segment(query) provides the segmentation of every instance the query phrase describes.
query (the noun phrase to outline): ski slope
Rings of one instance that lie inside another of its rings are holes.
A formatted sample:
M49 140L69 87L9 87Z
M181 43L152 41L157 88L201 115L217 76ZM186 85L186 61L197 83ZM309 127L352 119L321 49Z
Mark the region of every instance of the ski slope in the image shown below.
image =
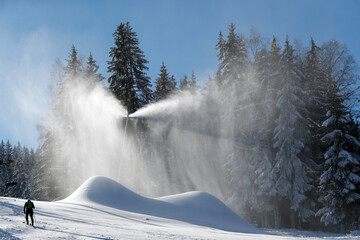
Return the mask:
M211 195L203 192L192 192L154 199L146 198L131 191L113 180L103 177L93 177L88 180L66 199L58 202L48 202L34 201L36 207L35 212L35 228L24 224L23 206L26 200L11 198L0 198L0 239L230 239L319 239L360 239L360 236L294 231L265 231L256 228L234 213L220 201Z

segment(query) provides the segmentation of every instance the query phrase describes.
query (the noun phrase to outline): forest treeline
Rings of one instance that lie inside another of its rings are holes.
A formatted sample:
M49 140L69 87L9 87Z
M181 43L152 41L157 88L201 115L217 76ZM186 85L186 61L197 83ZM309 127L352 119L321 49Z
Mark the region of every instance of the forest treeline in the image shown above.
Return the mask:
M33 177L37 175L37 169L36 155L33 149L29 149L18 142L16 145L12 145L8 140L6 143L2 140L0 144L0 182L1 196L8 196L20 198L25 198L31 196L34 189L37 187Z
M202 123L198 123L198 128L212 134L234 139L235 143L230 150L222 155L223 166L228 192L224 197L227 204L244 218L260 227L292 228L349 232L360 227L360 153L359 126L357 120L357 86L359 78L357 64L345 45L334 39L318 44L311 38L308 46L290 42L288 36L283 44L274 36L269 42L254 30L247 36L237 33L234 24L230 24L227 34L219 33L216 47L219 64L215 76L209 76L203 90L199 86L194 72L177 81L162 62L158 76L153 82L147 74L148 62L139 46L139 39L129 23L120 23L113 34L114 45L109 52L108 70L109 78L105 79L98 71L98 66L91 53L86 61L80 60L76 46L72 47L64 66L58 60L52 72L52 80L60 86L54 96L61 94L61 86L78 77L85 77L94 82L102 82L131 113L150 103L156 102L183 91L201 93L211 107L206 108L207 116L213 116ZM62 197L69 192L66 179L72 176L72 166L53 160L57 145L51 140L54 136L51 129L43 129L43 143L35 153L19 146L12 147L2 143L5 158L2 157L2 185L8 185L3 192L3 196L28 197L45 200L54 200ZM170 161L171 150L165 149L164 161ZM179 184L174 179L173 186ZM242 146L247 142L246 149ZM217 131L221 128L227 131ZM143 133L137 137L144 137Z

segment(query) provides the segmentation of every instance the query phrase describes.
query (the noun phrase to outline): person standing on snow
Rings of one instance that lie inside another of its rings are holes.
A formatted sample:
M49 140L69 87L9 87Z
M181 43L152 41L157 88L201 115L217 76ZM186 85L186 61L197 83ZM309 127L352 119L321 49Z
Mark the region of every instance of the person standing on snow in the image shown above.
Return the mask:
M26 214L26 223L29 224L28 221L28 216L29 214L31 219L31 223L32 227L34 225L33 216L33 210L35 207L34 203L30 200L30 198L27 199L29 200L25 203L24 208L24 214Z

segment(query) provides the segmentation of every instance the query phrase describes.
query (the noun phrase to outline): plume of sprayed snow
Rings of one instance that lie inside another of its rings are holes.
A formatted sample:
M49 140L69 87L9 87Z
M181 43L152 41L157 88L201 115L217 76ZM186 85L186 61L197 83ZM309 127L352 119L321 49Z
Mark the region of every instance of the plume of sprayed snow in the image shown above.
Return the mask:
M149 191L152 195L163 195L193 190L199 190L206 191L223 200L227 200L233 191L241 191L245 190L234 190L231 184L234 180L231 176L241 174L245 182L248 174L246 165L247 157L254 155L259 144L252 134L265 116L255 116L260 113L257 97L261 96L260 92L261 88L254 73L248 72L240 87L235 87L237 83L232 87L220 88L215 84L211 84L205 92L193 91L179 92L161 101L147 105L129 116L135 122L144 120L134 120L138 118L144 119L147 126L145 139L138 141L137 145L144 150L141 154L142 158L151 162L149 175L152 182L156 183L154 188Z
M125 130L123 126L123 119L127 116L127 112L117 99L108 91L102 83L96 82L90 79L81 78L69 79L64 81L59 92L55 98L50 112L47 119L45 128L51 133L51 138L47 139L53 147L52 158L54 167L68 169L67 175L72 176L62 184L70 184L74 188L87 178L94 175L104 175L124 182L124 184L130 185L132 179L128 174L133 173L127 170L137 156L136 151L136 146L132 141L132 137L127 137L125 142Z
M203 97L199 91L194 92L188 91L183 91L173 95L156 103L149 104L140 109L132 114L129 115L129 117L139 118L144 117L159 119L166 119L183 116L190 113L193 113L199 110Z
M103 175L118 180L127 187L148 196L159 196L193 190L199 190L206 191L223 200L227 199L231 191L227 178L228 173L226 168L228 161L237 157L241 163L243 154L250 149L246 144L239 144L239 140L233 137L245 129L249 130L254 125L252 107L245 109L237 108L236 93L220 91L214 84L206 92L192 91L179 92L161 101L146 106L126 118L127 112L115 97L101 84L88 79L79 78L65 81L53 104L47 123L59 151L53 152L53 157L58 165L65 164L70 171L71 176L79 176L64 184L71 184L74 188L91 175ZM236 119L235 114L235 110L242 112L241 119ZM252 95L250 91L242 95L245 100ZM234 151L241 152L235 156Z

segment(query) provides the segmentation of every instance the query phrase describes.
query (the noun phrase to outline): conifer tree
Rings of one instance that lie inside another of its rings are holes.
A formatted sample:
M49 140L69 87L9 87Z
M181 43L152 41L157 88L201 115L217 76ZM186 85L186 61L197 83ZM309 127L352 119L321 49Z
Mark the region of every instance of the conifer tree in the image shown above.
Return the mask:
M43 142L38 149L35 154L37 161L37 166L36 171L34 174L34 188L32 196L40 200L44 200L48 201L56 199L59 195L57 187L58 185L56 182L58 176L54 177L56 173L51 170L55 167L54 158L53 154L55 145L51 132L47 132L44 138Z
M8 140L5 145L5 155L4 162L5 166L4 173L4 178L6 186L5 190L4 191L4 196L12 196L13 189L13 185L14 181L12 178L12 174L14 166L13 165L14 160L13 159L13 148L9 141L10 140Z
M187 74L185 74L183 79L180 80L179 89L182 90L187 90L189 86L189 84Z
M196 77L194 71L192 71L191 77L189 85L191 90L195 91L198 90L199 86L198 88L197 83Z
M36 168L35 163L33 163L31 157L30 152L27 147L23 146L22 150L23 160L23 173L22 177L25 184L23 186L22 193L24 198L28 198L31 197L32 190L32 186L33 178L32 180L34 168Z
M357 126L355 125L350 112L350 105L354 92L352 87L357 78L354 72L357 67L354 60L344 45L340 45L337 41L333 40L323 44L321 51L321 67L326 76L327 86L325 105L327 111L326 116L326 120L322 123L320 131L321 136L321 140L325 149L323 153L324 162L322 167L323 171L320 180L320 196L319 200L322 204L321 208L316 214L325 225L332 224L339 226L342 232L352 230L352 222L358 221L357 216L359 216L359 208L358 203L360 196L359 184L360 182L359 159L359 139Z
M164 66L164 62L162 62L162 67L161 65L159 77L155 80L156 89L154 93L154 99L157 101L165 98L175 90L176 86L176 82L173 75L170 77L165 65Z
M64 68L64 73L67 78L71 78L71 79L82 76L81 75L83 70L82 69L82 62L79 58L78 56L78 52L74 45L72 45L69 55L69 57L66 61L67 63L65 67Z
M232 22L229 27L229 33L225 42L222 36L222 34L220 31L219 37L219 41L217 45L218 52L218 58L220 62L219 69L218 69L221 79L222 85L229 87L234 87L234 83L238 89L246 76L246 72L248 65L248 56L246 46L246 42L244 38L240 36L235 33L235 26Z
M302 92L301 79L301 74L296 65L295 60L294 51L287 38L285 44L285 48L283 52L281 60L282 64L282 73L281 88L277 95L277 100L276 105L279 110L279 115L276 121L274 140L275 140L274 147L276 150L275 163L273 173L276 178L276 189L278 200L288 202L288 210L291 214L291 227L295 227L295 215L296 213L303 221L312 214L312 210L308 209L304 210L306 199L305 193L312 189L309 178L306 171L306 166L304 162L301 158L301 154L304 148L306 137L309 131L304 123L304 118L302 115L304 103L301 97Z
M93 58L92 53L90 53L88 59L86 63L85 72L85 76L88 78L94 79L96 81L100 81L104 80L104 77L100 74L102 73L98 73L99 66L97 65L95 60Z
M308 142L310 146L312 154L310 155L314 156L314 160L317 164L321 164L323 159L320 153L322 151L320 142L321 128L322 123L326 120L326 96L328 88L328 83L326 78L325 73L321 67L320 58L320 49L315 43L311 37L311 45L310 50L306 53L304 74L305 80L305 90L306 95L303 97L305 98L308 111L308 123L312 138Z
M273 167L274 162L273 149L273 122L275 104L273 99L270 95L273 90L270 85L271 69L270 70L269 52L264 48L260 50L252 50L255 58L252 64L252 70L255 71L254 75L255 81L257 81L259 87L254 92L253 105L255 109L252 120L254 125L257 130L252 134L256 140L256 144L252 148L252 152L250 156L254 159L255 173L254 179L256 195L251 206L252 211L257 214L257 221L261 227L274 227L274 215L275 205L274 207L276 193L275 180L271 170Z
M219 87L223 85L223 82L224 84L221 74L222 76L222 70L221 63L224 59L225 41L222 33L221 31L219 32L218 41L216 45L216 50L218 50L218 54L217 55L218 59L220 62L220 64L217 71L215 80L217 84Z
M325 160L324 167L324 171L320 178L320 189L321 195L319 200L324 205L316 214L321 217L321 221L326 225L331 224L342 226L340 230L348 232L351 228L352 222L357 221L356 216L359 216L359 206L358 202L360 198L359 190L360 178L360 154L359 156L360 145L356 131L355 125L349 113L343 105L341 104L340 108L334 108L327 113L327 118L322 125L328 129L326 134L320 139L326 144L327 150L324 155Z
M177 82L173 74L172 74L169 80L171 82L169 84L171 91L175 91L177 89L176 84L177 86Z
M18 143L14 148L14 170L12 174L13 175L13 179L16 183L13 194L14 197L21 198L26 198L25 193L27 186L28 182L27 181L27 169L25 169L24 162L24 153L22 148L19 142Z
M3 139L0 144L0 192L1 190L0 195L4 196L4 191L6 187L6 178L5 180L6 173L7 167L6 169L5 158L5 145L3 141Z
M148 103L152 100L153 96L150 79L145 72L149 68L145 65L149 62L145 58L143 51L140 49L137 35L133 30L128 21L127 23L118 25L116 30L113 35L115 43L115 47L110 48L109 56L111 60L107 62L108 64L108 70L111 74L108 80L110 89L115 95L125 106L128 110L129 113L135 112L139 108Z
M221 124L227 126L226 131L222 131L222 135L228 138L237 139L246 134L247 128L242 126L246 123L241 116L245 116L244 111L249 101L246 92L245 82L247 78L249 63L246 46L245 38L235 33L235 25L230 23L229 32L225 41L220 32L219 37L219 41L217 45L218 53L218 58L220 62L217 74L217 81L221 92L219 100L220 106ZM241 142L236 142L231 149L227 149L226 158L225 169L228 181L230 185L231 192L226 202L235 208L241 215L250 217L250 208L255 195L254 186L254 163L251 157L251 151L246 151Z

